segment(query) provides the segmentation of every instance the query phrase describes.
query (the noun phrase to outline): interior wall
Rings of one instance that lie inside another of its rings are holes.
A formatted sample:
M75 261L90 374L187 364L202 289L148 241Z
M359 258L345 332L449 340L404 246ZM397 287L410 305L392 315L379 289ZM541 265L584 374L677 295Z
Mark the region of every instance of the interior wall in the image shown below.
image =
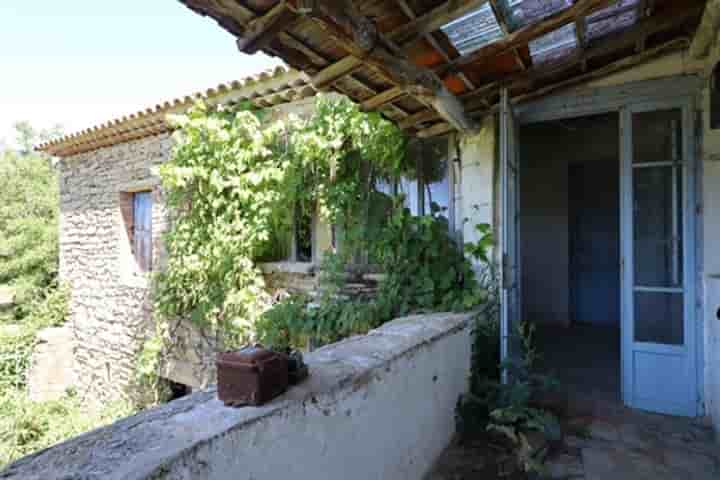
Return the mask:
M525 318L538 323L568 326L571 321L570 247L569 168L571 164L602 161L618 162L619 150L619 132L617 115L606 115L572 120L548 122L523 126L520 133L521 176L520 225L522 268L523 310Z

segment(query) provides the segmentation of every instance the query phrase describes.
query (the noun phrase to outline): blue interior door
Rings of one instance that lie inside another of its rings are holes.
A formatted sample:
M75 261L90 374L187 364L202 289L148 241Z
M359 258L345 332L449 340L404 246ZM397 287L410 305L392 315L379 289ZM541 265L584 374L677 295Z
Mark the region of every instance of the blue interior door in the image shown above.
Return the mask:
M606 160L571 165L569 172L570 246L570 276L572 311L572 322L608 327L620 328L619 272L620 258L619 209L619 191L618 162L617 157L614 161Z
M631 107L623 112L622 211L623 245L623 394L626 404L636 408L668 414L696 416L698 404L694 323L694 269L693 246L694 179L692 141L693 122L690 107L664 108L657 105Z

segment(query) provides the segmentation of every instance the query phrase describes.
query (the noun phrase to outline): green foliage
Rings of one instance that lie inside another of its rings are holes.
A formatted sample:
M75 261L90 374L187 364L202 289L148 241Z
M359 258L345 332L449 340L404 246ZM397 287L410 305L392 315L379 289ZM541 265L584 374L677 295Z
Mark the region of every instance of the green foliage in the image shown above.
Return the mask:
M271 303L255 261L281 259L287 250L295 218L310 218L316 211L328 223L335 225L344 234L345 260L366 248L364 239L371 223L366 205L378 180L398 177L405 161L404 137L396 127L376 114L366 114L350 101L329 101L320 97L315 112L309 119L294 118L262 125L262 112L248 111L247 107L212 109L198 103L188 114L171 119L178 128L172 159L160 168L172 220L165 241L168 253L167 267L156 276L154 290L159 342L150 339L139 359L139 374L145 378L159 366L158 356L172 347L172 337L165 323L187 317L203 331L210 332L226 349L247 341L257 327L268 341L279 344L293 343L306 334L307 327L300 327L289 318L296 306L292 301L262 318ZM324 304L312 313L322 327L310 329L313 335L329 338L359 327L350 325L348 310ZM308 235L299 232L301 247L310 240Z
M0 284L12 284L16 293L16 301L21 307L15 314L18 319L27 314L26 304L53 281L57 273L58 255L58 209L59 199L57 174L49 159L43 156L31 154L21 155L8 151L0 155Z
M125 402L116 402L106 406L98 412L89 412L83 407L81 399L70 392L63 398L55 401L41 402L31 402L24 391L15 389L0 390L0 467L19 458L98 427L109 424L120 418L133 414L134 410Z
M456 311L467 310L482 303L486 298L486 293L476 282L470 262L465 258L461 250L450 236L448 224L444 217L434 214L419 217L411 215L407 209L396 207L379 236L375 246L375 256L388 278L381 285L381 297L385 297L393 307L390 313L394 315L402 315L413 312L451 310Z
M26 395L27 374L31 355L36 344L38 332L45 328L61 325L67 319L69 292L67 287L57 285L59 196L57 173L50 159L32 151L33 146L58 133L58 128L49 132L36 130L24 121L16 125L19 152L6 151L0 155L0 285L10 285L15 292L16 309L11 317L0 323L0 465L111 421L130 412L127 406L113 405L97 414L90 414L82 408L81 399L71 395L53 402L31 402Z
M26 392L27 376L30 358L37 341L37 334L42 329L60 325L65 322L68 314L69 289L65 286L57 287L51 285L45 294L35 296L26 308L28 313L20 324L0 324L0 466L34 452L132 413L129 406L123 403L113 404L94 414L88 413L83 407L81 399L69 393L63 399L47 402L34 402L29 400Z
M198 104L188 115L175 118L174 122L180 128L172 160L161 167L161 174L167 197L167 205L172 214L172 225L164 239L169 254L167 267L157 276L155 295L156 312L163 318L188 318L198 325L223 334L229 345L249 336L251 326L263 310L266 299L263 280L252 261L269 239L273 210L288 201L281 187L287 168L286 156L273 148L281 131L278 127L262 128L256 115L248 111L230 112L213 112Z
M20 389L26 385L26 376L32 352L36 344L37 333L44 328L61 325L67 319L68 309L69 290L66 286L61 288L50 289L48 294L43 298L34 299L28 308L29 313L22 323L10 325L0 325L0 392L10 389Z
M378 228L369 247L374 258L378 260L378 267L385 275L379 286L377 295L371 298L349 298L342 293L346 277L346 259L341 255L326 255L321 271L321 295L313 300L297 296L276 305L266 313L258 324L258 336L265 344L301 348L308 337L319 343L329 343L354 334L362 334L392 319L412 312L459 311L471 309L485 302L488 294L475 280L471 265L449 234L446 219L437 215L413 216L403 207L401 197L396 203L391 213ZM278 339L277 332L284 332Z
M37 129L31 125L28 121L18 121L13 124L16 134L15 140L19 147L19 153L23 155L32 155L34 147L39 144L46 142L63 135L63 127L60 125L56 125L49 129Z
M499 349L493 346L499 343L499 330L497 321L490 321L476 327L472 361L469 392L459 398L456 413L458 431L463 438L473 437L486 431L510 449L515 458L517 468L526 473L545 474L543 461L547 453L545 448L534 445L529 439L530 432L537 432L548 440L557 441L561 439L561 428L558 419L549 412L531 406L534 395L557 388L555 379L535 372L539 355L534 345L534 324L522 323L514 336L520 345L522 356L499 364ZM486 347L495 354L496 358L492 359L479 351ZM500 373L507 375L507 382L501 383Z

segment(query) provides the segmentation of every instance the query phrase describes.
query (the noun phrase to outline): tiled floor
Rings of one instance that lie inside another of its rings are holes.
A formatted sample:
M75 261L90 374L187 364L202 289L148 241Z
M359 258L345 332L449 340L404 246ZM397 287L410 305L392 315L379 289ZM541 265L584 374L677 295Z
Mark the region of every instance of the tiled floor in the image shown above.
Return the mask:
M716 443L711 429L692 419L653 414L625 408L617 403L576 395L571 397L568 416L564 423L565 439L562 448L553 455L548 462L553 478L573 478L591 480L618 479L659 480L670 479L693 480L720 480L720 444Z
M625 408L620 401L619 330L578 326L568 330L544 329L538 330L537 345L544 356L543 369L554 372L566 393L562 399L564 441L553 449L547 463L552 478L586 480L720 480L720 443L716 443L713 432L698 420L653 414ZM462 446L454 445L448 449L429 479L436 480L490 479L497 478L496 458L491 446L476 443Z

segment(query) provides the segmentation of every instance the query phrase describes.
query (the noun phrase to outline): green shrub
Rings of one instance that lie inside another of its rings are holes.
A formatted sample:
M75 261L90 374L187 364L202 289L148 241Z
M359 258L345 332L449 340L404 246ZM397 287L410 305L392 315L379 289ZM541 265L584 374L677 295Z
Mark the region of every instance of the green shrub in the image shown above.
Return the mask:
M31 302L28 308L29 313L21 323L0 325L0 391L10 388L23 388L26 384L26 377L31 355L36 343L36 338L39 331L45 328L61 325L67 319L68 310L69 288L63 287L49 289L44 298L37 298Z
M461 249L451 237L446 219L439 215L413 216L402 204L399 198L391 213L375 230L373 242L368 245L369 252L379 263L378 267L386 275L379 285L377 294L371 298L349 298L343 294L343 285L346 281L346 257L336 254L325 254L320 271L320 295L312 300L302 296L295 296L277 304L262 315L256 326L259 339L268 345L286 347L303 348L308 338L322 344L334 342L354 334L362 334L395 318L411 313L441 311L466 311L488 302L488 291L475 280L471 264L465 257Z
M88 412L83 406L80 398L70 393L60 400L44 402L31 402L23 390L7 389L0 393L0 467L21 457L55 444L77 435L110 423L118 419L134 413L133 409L125 402L117 402L109 405L97 412Z
M16 315L19 319L28 313L27 304L36 298L37 294L50 285L56 277L58 261L58 222L59 200L57 172L47 157L32 154L20 155L10 151L0 154L0 284L10 284L14 286L16 294L16 301L20 307Z

